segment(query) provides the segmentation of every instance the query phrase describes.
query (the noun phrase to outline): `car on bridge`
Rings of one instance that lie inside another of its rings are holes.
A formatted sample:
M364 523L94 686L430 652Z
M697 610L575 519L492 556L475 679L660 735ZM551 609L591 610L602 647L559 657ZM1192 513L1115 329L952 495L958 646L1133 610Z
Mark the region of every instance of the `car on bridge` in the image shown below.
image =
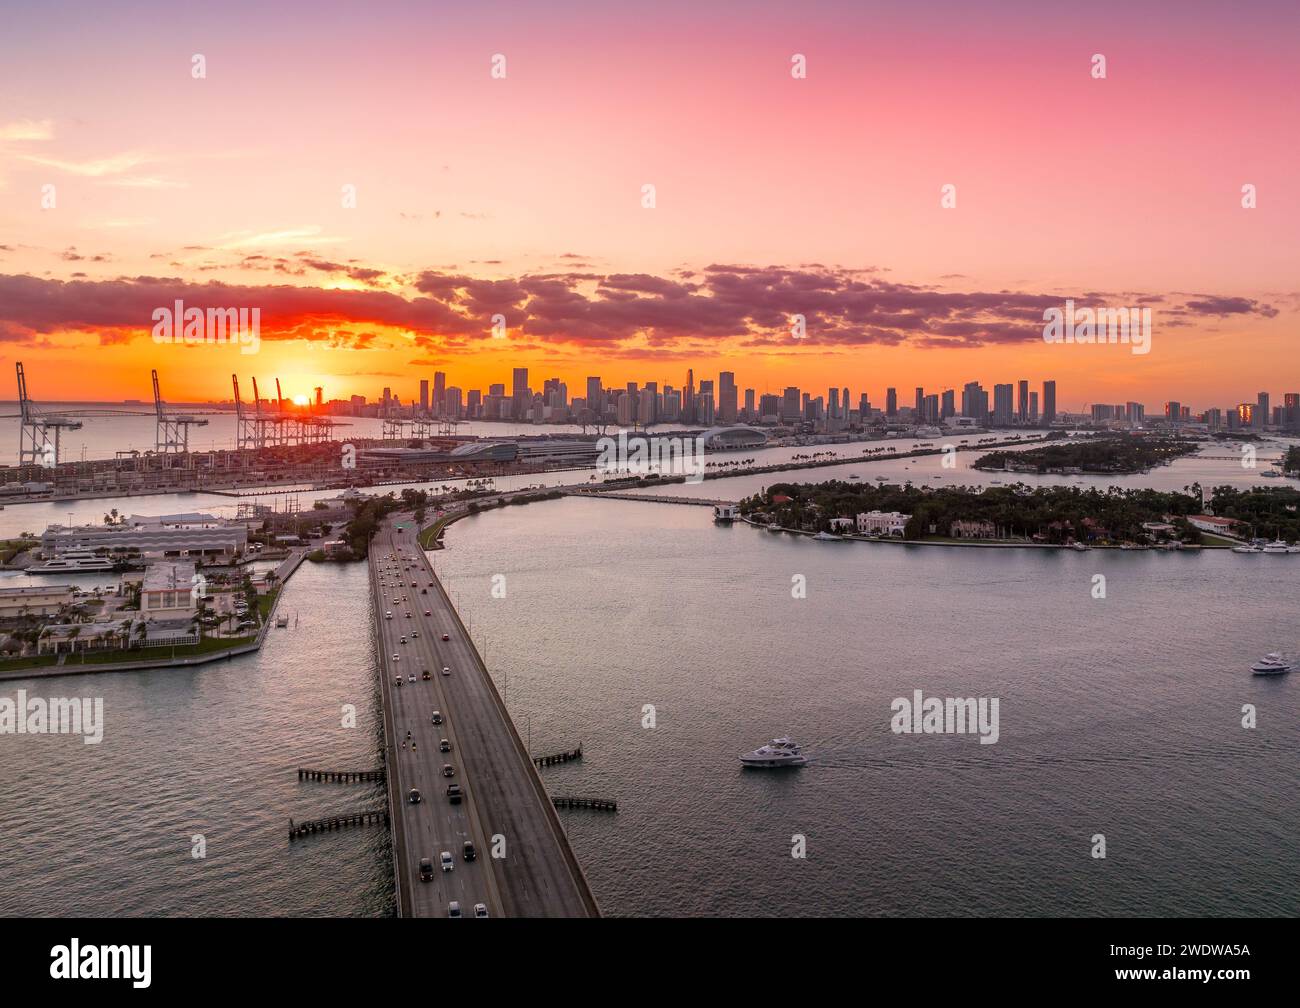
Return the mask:
M465 840L462 848L464 860L468 862L473 862L476 858L476 851L472 841Z
M444 872L451 872L454 868L454 860L450 852L444 851L440 853L440 859L441 867Z
M452 751L452 745L447 738L442 738L439 745L440 751L444 753Z
M422 882L431 882L434 876L432 861L430 858L422 858L419 864L419 875Z
M463 797L463 791L460 784L454 783L447 786L446 794L450 804L460 804Z
M441 725L443 722L443 718L439 710L434 710L432 713L431 723L434 725Z
M422 673L422 679L426 681L431 680L431 675L428 669L424 669Z
M458 919L462 917L460 905L458 901L451 901L448 905L448 917Z
M449 778L455 776L455 769L453 765L449 764L444 764L442 771L442 776Z
M451 672L450 667L444 666L442 670L442 676L450 676Z
M417 804L421 802L422 798L420 791L415 788L411 788L408 793L408 802L412 804Z
M482 903L476 903L474 909L474 914L475 918L489 918L489 913L486 904Z
M448 642L450 638L448 633L443 633L441 636L442 641ZM425 615L431 615L427 610Z

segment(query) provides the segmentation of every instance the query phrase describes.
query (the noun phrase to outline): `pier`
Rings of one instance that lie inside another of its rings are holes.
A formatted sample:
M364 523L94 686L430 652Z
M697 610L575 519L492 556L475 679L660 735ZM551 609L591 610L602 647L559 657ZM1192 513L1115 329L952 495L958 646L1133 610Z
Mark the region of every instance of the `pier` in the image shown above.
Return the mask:
M583 755L581 743L576 748L556 754L532 757L533 764L538 767L544 767L576 760L581 760Z
M389 812L385 809L377 809L345 814L321 819L309 820L298 823L291 819L288 833L290 841L304 836L375 824L389 825Z
M555 796L551 800L555 808L578 809L589 809L601 811L618 812L617 801L606 799L581 797Z
M381 782L386 780L386 773L382 768L373 770L357 771L328 771L306 768L297 768L298 780L334 782L339 783L372 782Z

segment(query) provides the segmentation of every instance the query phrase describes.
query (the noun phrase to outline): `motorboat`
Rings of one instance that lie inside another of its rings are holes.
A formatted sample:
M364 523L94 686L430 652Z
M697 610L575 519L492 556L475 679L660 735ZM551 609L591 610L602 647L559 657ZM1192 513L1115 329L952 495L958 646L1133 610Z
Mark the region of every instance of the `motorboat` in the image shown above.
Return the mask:
M833 542L843 541L841 536L840 536L823 531L817 533L812 537L814 541Z
M788 737L783 737L774 740L754 751L738 757L744 766L755 768L776 768L802 766L808 763L810 758L803 753L800 746Z
M1293 666L1283 658L1280 653L1272 652L1252 665L1251 670L1254 675L1279 675L1289 672Z
M1245 554L1256 554L1264 552L1262 547L1252 544L1244 544L1232 548L1232 553Z
M1279 539L1267 544L1262 547L1262 552L1270 554L1285 554L1289 551L1286 543Z

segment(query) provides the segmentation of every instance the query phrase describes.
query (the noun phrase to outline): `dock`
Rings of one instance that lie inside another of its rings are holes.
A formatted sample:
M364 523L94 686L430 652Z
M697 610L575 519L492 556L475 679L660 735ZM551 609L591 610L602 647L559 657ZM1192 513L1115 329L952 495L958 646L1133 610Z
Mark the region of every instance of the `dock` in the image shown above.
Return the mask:
M309 835L346 829L361 826L376 824L389 825L389 810L379 809L344 814L326 818L305 821L297 823L290 819L288 834L290 841Z
M618 812L617 801L607 799L580 797L554 796L552 802L555 808L578 809L589 809L601 811Z
M550 755L532 757L533 764L538 767L544 767L576 760L581 760L583 755L581 743L576 748L559 753Z

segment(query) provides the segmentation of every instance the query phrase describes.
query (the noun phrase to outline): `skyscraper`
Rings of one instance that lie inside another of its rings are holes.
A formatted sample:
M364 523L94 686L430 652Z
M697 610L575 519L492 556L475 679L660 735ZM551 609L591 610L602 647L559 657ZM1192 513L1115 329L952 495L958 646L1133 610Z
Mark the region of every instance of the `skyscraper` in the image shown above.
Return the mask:
M427 416L429 412L429 383L427 379L421 379L420 384L420 407L421 413Z
M738 406L737 397L738 393L733 372L720 372L719 381L719 418L724 423L733 423L737 420Z
M1042 408L1042 422L1048 426L1056 420L1056 381L1044 381L1043 385Z
M894 417L897 415L897 392L895 388L891 387L886 390L886 417Z
M1018 405L1017 418L1021 424L1026 424L1029 420L1029 382L1026 380L1020 380L1018 384Z
M1013 419L1014 387L1009 383L1004 384L995 384L994 391L994 397L993 420L995 424L1006 426L1010 425Z

